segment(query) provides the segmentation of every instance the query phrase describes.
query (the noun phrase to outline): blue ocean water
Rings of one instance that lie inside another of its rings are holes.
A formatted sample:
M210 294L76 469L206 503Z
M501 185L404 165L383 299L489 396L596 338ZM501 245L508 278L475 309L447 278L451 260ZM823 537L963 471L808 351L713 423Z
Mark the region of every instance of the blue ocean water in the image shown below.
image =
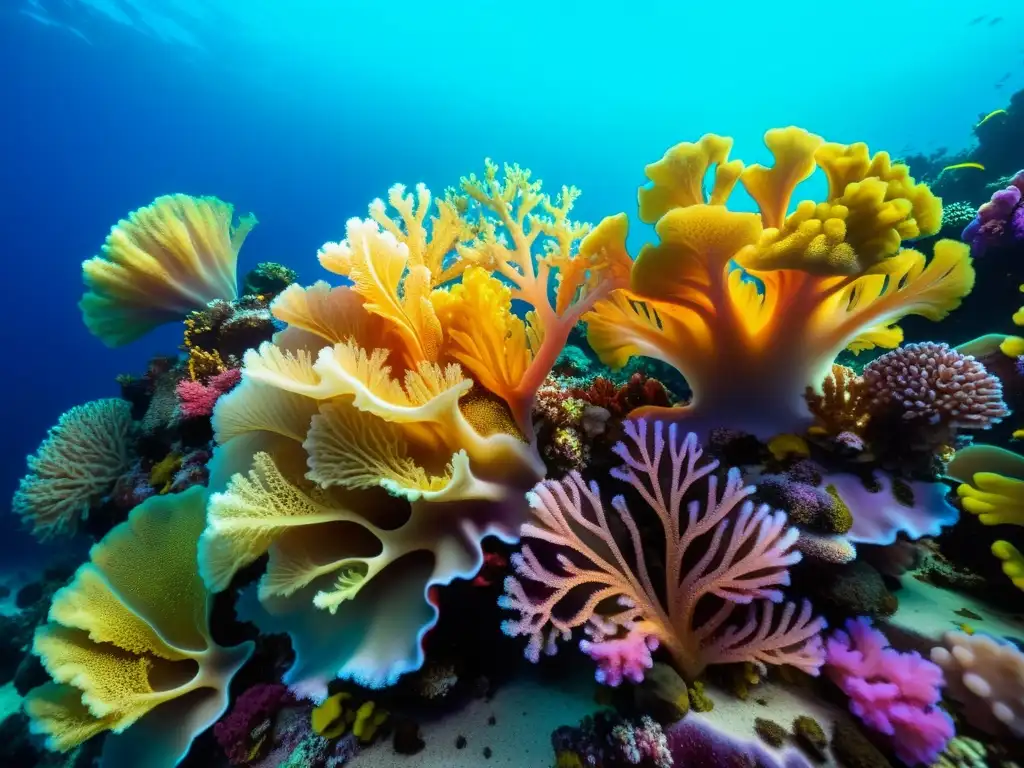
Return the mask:
M733 136L747 160L766 159L760 137L769 126L798 124L838 142L860 141L898 153L964 145L978 114L997 108L1024 83L1024 8L1000 2L936 3L919 0L826 5L817 2L645 3L450 0L440 5L394 1L386 6L357 0L5 0L0 11L0 238L4 253L4 436L0 491L8 499L30 453L61 412L82 401L116 394L115 374L142 370L154 350L175 350L179 329L170 326L128 348L110 352L84 330L76 304L81 292L79 262L97 251L112 223L162 193L215 194L262 219L244 250L242 270L261 260L277 259L313 279L317 246L343 235L343 224L396 181L442 188L481 166L484 156L525 164L550 185L574 184L585 190L578 212L589 220L632 207L643 167L672 144L711 131ZM0 559L34 559L37 546L3 515Z

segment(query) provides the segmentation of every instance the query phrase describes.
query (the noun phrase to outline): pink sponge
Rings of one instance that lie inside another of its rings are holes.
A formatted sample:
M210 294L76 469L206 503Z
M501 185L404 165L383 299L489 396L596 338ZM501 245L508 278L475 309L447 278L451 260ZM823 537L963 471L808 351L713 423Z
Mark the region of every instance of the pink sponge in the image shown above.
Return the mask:
M210 377L206 385L200 382L186 379L178 383L176 391L182 416L186 418L198 418L210 416L219 397L233 388L239 382L242 372L238 369L228 369Z
M952 718L938 706L944 681L941 668L914 652L902 653L890 647L887 638L872 626L869 618L862 617L846 621L845 631L838 631L826 641L826 673L850 698L850 710L871 728L891 737L894 753L907 765L932 764L955 733Z

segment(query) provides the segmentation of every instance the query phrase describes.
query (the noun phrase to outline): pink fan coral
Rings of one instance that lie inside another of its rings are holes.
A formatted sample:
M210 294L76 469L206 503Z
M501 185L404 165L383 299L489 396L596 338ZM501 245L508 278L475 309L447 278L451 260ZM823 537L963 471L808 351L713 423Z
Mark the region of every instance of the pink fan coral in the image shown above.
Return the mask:
M894 753L907 765L932 764L955 734L951 717L938 706L944 681L941 667L924 659L917 652L901 653L889 647L887 637L872 627L870 619L862 617L846 621L846 631L838 631L826 641L826 673L850 698L850 710L871 728L892 737Z
M866 398L871 412L899 413L904 420L921 420L932 425L941 424L960 429L983 429L997 423L1010 413L1002 399L1002 386L998 378L991 374L973 356L964 354L944 343L927 343L909 344L885 354L868 364L863 371Z
M663 423L654 423L650 441L647 421L625 422L625 433L633 445L618 444L614 450L626 464L611 475L633 487L660 523L664 534L664 587L654 585L638 523L622 495L610 502L618 520L610 520L596 483L586 484L578 473L537 485L528 497L535 517L520 530L526 543L512 561L519 578L508 576L500 605L518 612L519 617L502 624L507 635L529 637L524 655L535 662L541 653L554 654L558 639L567 640L574 628L585 626L590 638L580 646L599 663L598 679L615 684L623 675L637 680L649 662L648 651L659 644L667 649L682 672L692 680L709 664L740 662L793 665L815 675L824 659L819 633L825 622L812 617L810 604L786 603L777 618L774 604L783 600L779 587L789 584L788 567L801 559L793 547L799 532L787 527L786 514L747 500L755 488L743 485L738 469L730 469L720 492L716 461L701 462L703 452L694 434L678 440L676 424L669 426L667 442ZM749 606L741 624L727 624L739 604ZM690 500L699 482L706 481L706 501ZM555 567L545 566L541 556L555 547ZM613 531L623 531L628 542L625 548Z

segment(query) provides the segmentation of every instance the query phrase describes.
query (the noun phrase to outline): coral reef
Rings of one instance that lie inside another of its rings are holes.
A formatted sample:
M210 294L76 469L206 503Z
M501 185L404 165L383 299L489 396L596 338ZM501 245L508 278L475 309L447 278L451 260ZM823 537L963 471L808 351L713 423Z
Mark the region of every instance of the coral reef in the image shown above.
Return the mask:
M827 656L825 672L850 698L850 710L872 729L890 737L893 751L906 765L931 764L945 748L954 733L953 720L939 705L943 683L942 669L913 652L901 653L891 648L885 636L872 626L869 618L847 620L844 631L837 631L825 641Z
M1024 248L1024 203L1021 198L1024 191L1024 169L1015 174L1006 187L993 193L991 200L980 207L976 215L963 231L962 239L970 245L972 254L976 258L983 256L991 251L1015 250Z
M931 652L931 660L945 671L949 695L963 706L963 712L969 723L985 732L996 735L1010 735L1018 739L1024 737L1024 652L1014 643L998 641L982 633L948 632L944 638L945 645L934 648Z
M666 736L660 725L648 717L642 717L639 722L628 720L608 711L600 711L596 715L586 717L578 727L563 726L553 731L552 740L558 766L576 765L597 768L625 768L629 766L643 765L649 768L671 768L675 765Z
M238 251L257 219L250 214L233 225L233 207L213 197L196 198L181 194L160 197L148 206L138 209L112 228L99 255L84 262L82 268L87 291L80 302L84 322L91 332L109 346L117 347L135 340L161 324L183 319L189 312L201 309L215 299L231 300L237 296L236 273Z
M173 766L186 754L193 739L213 724L228 705L228 684L253 651L251 642L229 648L218 646L211 638L208 622L211 597L196 572L195 547L203 526L206 497L204 489L194 488L180 495L152 497L133 511L127 522L112 530L90 553L90 561L78 569L72 582L54 595L48 622L37 630L32 648L54 680L30 692L24 704L34 732L47 735L49 747L63 752L104 731L114 732L104 743L104 766Z
M134 429L130 403L117 399L102 399L76 406L62 415L35 454L28 458L29 473L21 479L12 503L12 509L39 539L75 533L80 522L86 518L91 508L113 489L118 477L128 470L133 460L132 434Z
M800 554L792 550L798 532L787 527L785 514L749 501L754 489L743 485L738 470L730 470L720 491L716 461L702 462L702 451L693 433L680 440L676 425L630 421L624 424L631 446L621 443L614 450L625 464L611 475L633 489L656 520L664 539L664 587L655 587L651 574L655 572L641 543L640 518L620 495L611 501L618 523L613 529L596 483L588 484L575 472L561 482L548 481L537 486L529 496L535 517L522 527L523 551L512 559L519 578L507 578L502 605L520 614L502 625L507 635L528 637L525 655L535 662L541 653L554 654L557 641L568 639L573 629L585 626L589 637L580 647L599 662L598 679L614 684L625 676L637 681L650 663L649 651L660 644L687 678L692 680L709 664L754 661L765 664L791 664L815 675L823 660L818 634L824 624L811 616L810 604L786 603L777 618L774 604L783 600L780 588L788 583L787 568L800 560ZM542 545L558 549L554 568L542 563ZM698 604L717 597L718 607L698 620ZM705 553L684 571L684 561L692 546ZM740 604L748 606L741 624L727 624ZM706 481L706 502L693 498ZM666 470L672 475L669 484L662 481Z
M661 243L644 247L633 263L629 288L616 291L585 316L589 340L603 362L616 369L638 354L668 362L684 375L694 394L685 408L641 408L638 417L687 422L697 432L729 427L767 439L781 433L799 433L813 422L803 395L808 386L818 392L838 354L849 345L895 347L903 338L895 322L913 313L938 321L956 308L975 282L967 246L946 239L936 244L931 262L918 251L901 247L902 241L937 231L941 221L941 203L924 185L915 183L904 165L891 163L886 152L870 156L865 144L839 145L792 127L767 132L765 140L776 161L771 169L727 160L732 140L712 135L671 148L662 160L645 169L651 185L640 190L640 220L653 224ZM824 171L830 186L825 202L802 201L786 216L795 187L818 167ZM738 180L759 205L760 214L728 210L727 201ZM709 170L715 182L707 199L701 186Z

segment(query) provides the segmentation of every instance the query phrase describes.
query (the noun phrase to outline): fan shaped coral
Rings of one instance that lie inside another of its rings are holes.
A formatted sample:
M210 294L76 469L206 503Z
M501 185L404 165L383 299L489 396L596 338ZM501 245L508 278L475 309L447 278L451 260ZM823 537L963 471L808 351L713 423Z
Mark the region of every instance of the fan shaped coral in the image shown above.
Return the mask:
M535 516L522 528L523 551L512 560L518 577L508 577L501 605L519 614L503 623L506 634L527 637L526 657L536 662L542 652L550 655L576 629L584 626L589 637L579 646L599 663L598 680L639 679L651 664L650 649L666 647L677 667L692 681L709 664L748 662L791 665L815 675L824 659L819 634L825 622L812 617L810 604L785 603L778 617L774 605L784 599L780 588L789 584L788 567L801 560L793 548L799 532L787 526L786 514L748 500L755 488L743 485L738 469L728 471L724 487L718 488L717 461L702 462L703 453L693 433L679 440L676 425L654 424L649 438L646 421L624 423L631 446L619 442L614 451L626 464L611 475L631 487L660 523L664 537L664 557L657 570L644 546L637 513L631 512L623 495L613 498L614 523L603 503L597 483L586 483L577 473L538 485L529 496ZM557 554L555 563L546 563L542 553L553 546ZM664 585L657 585L651 574L664 572ZM700 483L706 483L706 501L694 497L702 494ZM737 623L731 623L737 613L746 615Z
M388 206L376 200L367 220L349 220L344 241L323 246L320 264L351 281L352 286L291 286L274 301L272 312L289 326L266 345L245 355L241 385L219 401L213 419L218 447L211 469L214 494L200 548L201 571L211 588L224 589L239 569L269 551L268 569L257 590L243 598L241 613L267 632L289 632L297 658L284 680L299 692L320 698L335 675L380 687L422 664L421 636L434 624L436 609L425 599L428 587L475 574L482 563L480 540L490 534L513 542L527 511L523 495L545 472L531 440L531 402L579 315L624 279L618 252L605 251L606 224L594 231L567 218L578 191L568 188L554 201L520 168L488 165L484 177L463 180L464 195L435 200L423 185L410 195L401 185L391 188ZM526 301L533 310L522 318L512 312L512 299Z
M931 261L917 251L900 248L904 240L937 232L941 222L941 202L884 152L871 156L865 144L835 145L796 127L768 131L764 139L776 160L772 168L727 160L732 140L713 135L669 149L664 158L645 169L651 184L639 191L639 219L654 224L660 243L643 247L632 266L629 289L616 291L585 316L589 340L604 362L616 369L638 354L659 359L679 369L693 390L693 400L682 409L644 409L638 416L687 421L688 427L702 431L717 427L740 429L766 439L781 433L799 433L813 421L803 394L808 387L818 392L838 353L846 347L895 346L903 337L895 323L910 313L938 321L955 308L974 285L968 246L949 240L938 241ZM818 167L823 171L829 184L825 202L802 201L789 213L796 187ZM760 213L733 212L726 205L738 180L755 200ZM621 226L614 247L624 249L625 226ZM705 196L702 183L710 172L713 189Z
M86 517L90 508L112 489L118 477L128 470L134 458L130 439L133 427L130 404L126 401L112 398L93 401L75 407L64 413L35 453L28 458L29 473L21 479L12 503L12 509L29 527L33 534L41 539L74 533L80 521Z
M257 219L250 214L233 225L233 207L215 198L178 194L159 197L151 204L137 210L113 227L98 255L82 263L83 276L87 290L79 304L86 327L108 346L117 347L135 340L161 324L183 319L189 312L200 309L215 299L234 299L237 295L236 272L238 252Z
M33 649L54 681L31 691L24 705L33 731L47 735L49 747L63 752L103 731L113 731L104 746L104 766L111 768L175 766L186 754L193 739L209 727L226 711L230 679L252 653L251 642L227 649L212 641L208 621L211 597L196 571L195 548L204 523L206 491L197 486L181 494L152 497L136 508L126 522L113 529L91 552L89 562L79 568L72 582L55 594L47 623L36 631Z

